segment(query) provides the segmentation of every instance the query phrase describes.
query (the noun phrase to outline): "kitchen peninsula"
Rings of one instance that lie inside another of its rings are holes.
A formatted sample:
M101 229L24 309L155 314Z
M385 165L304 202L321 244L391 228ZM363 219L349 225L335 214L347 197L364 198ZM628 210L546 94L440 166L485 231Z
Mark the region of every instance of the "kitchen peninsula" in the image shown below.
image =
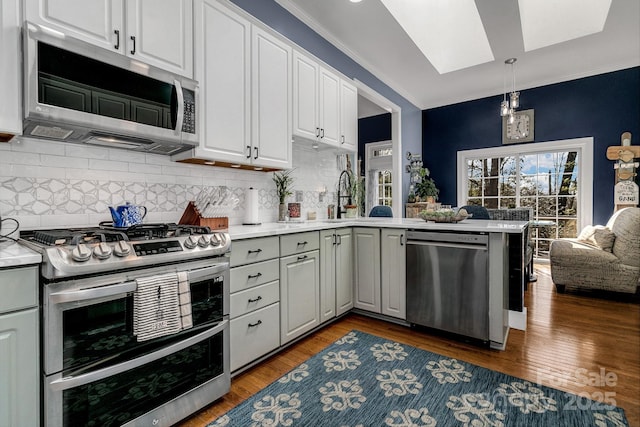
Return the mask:
M408 279L405 275L411 241L406 236L422 232L434 232L439 236L458 235L467 240L480 236L486 243L483 249L486 265L485 295L487 300L487 343L494 349L504 349L509 331L509 308L513 309L513 296L523 293L523 257L512 254L521 254L528 225L526 221L467 220L456 223L437 223L405 218L359 218L353 219L268 223L257 226L229 226L229 232L233 242L231 250L231 299L241 301L244 308L235 315L231 312L232 360L241 355L246 365L231 367L237 373L256 363L294 339L304 335L352 308L362 313L409 325L415 323L407 317L406 296ZM280 341L273 334L279 323L275 316L278 306L280 314ZM268 332L272 332L270 344L256 344ZM281 291L277 299L277 280ZM517 305L523 310L521 298ZM423 264L414 260L410 264Z

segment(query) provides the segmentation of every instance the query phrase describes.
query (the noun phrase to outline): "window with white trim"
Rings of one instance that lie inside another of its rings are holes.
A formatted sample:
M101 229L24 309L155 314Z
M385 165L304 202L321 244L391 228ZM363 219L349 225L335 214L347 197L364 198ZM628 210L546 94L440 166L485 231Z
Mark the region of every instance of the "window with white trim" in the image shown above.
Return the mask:
M582 138L578 140L559 141L563 144L542 143L523 145L514 147L463 151L458 153L458 175L461 179L458 198L460 204L480 205L490 208L504 208L529 207L533 209L535 220L551 222L555 225L537 227L533 229L533 238L535 245L535 255L540 258L547 258L551 240L564 237L575 237L583 224L590 223L592 207L591 203L592 169L584 170L586 165L592 164L592 151L587 148L584 143L592 138Z

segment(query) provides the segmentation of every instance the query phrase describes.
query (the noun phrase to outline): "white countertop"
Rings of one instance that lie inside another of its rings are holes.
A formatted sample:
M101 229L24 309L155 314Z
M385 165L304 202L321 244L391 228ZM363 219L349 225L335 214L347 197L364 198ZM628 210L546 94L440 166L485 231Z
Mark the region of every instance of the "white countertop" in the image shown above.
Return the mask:
M18 266L34 264L38 264L43 260L40 254L30 249L11 240L0 242L0 268L14 267Z
M228 227L232 240L238 240L250 238L270 236L345 227L370 227L416 229L421 230L450 231L505 233L521 233L529 222L525 221L512 221L478 220L469 219L456 223L443 223L427 222L421 219L405 218L358 218L354 219L324 220L277 223L266 223L259 225L237 225Z

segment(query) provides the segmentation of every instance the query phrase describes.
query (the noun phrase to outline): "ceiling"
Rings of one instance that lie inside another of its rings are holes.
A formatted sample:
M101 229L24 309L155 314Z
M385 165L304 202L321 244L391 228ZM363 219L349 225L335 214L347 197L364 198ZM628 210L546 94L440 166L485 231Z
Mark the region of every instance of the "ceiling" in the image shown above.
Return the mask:
M353 3L348 0L275 0L280 4L410 102L422 110L503 93L505 74L511 79L510 69L505 67L504 60L516 57L516 91L640 65L640 0L612 0L602 31L543 47L525 50L520 17L519 1L513 0L476 0L475 5L479 14L494 60L440 74L383 4L383 0L363 0L359 3ZM579 0L535 0L551 2L571 2L578 5L575 10L584 7ZM466 0L397 0L396 2L438 1L442 3Z

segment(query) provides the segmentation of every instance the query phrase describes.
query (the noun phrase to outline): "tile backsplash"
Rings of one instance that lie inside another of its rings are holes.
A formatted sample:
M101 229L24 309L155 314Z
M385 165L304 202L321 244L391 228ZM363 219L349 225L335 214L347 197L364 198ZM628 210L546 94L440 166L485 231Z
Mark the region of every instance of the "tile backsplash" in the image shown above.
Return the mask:
M257 188L259 196L259 215L262 222L277 221L278 201L271 173L240 170L172 162L170 158L162 155L131 152L123 150L17 137L9 143L0 143L0 214L2 218L10 217L18 220L22 229L83 226L96 226L99 222L112 220L108 208L129 202L145 206L148 212L145 222L178 222L189 201L194 199L202 189L217 191L226 189L240 200L238 205L224 212L232 225L241 224L245 213L245 190L250 187ZM327 218L327 204L335 203L336 197L335 190L340 172L338 155L331 151L318 151L293 143L294 193L287 201L301 201L301 218L306 219L308 211L316 211L318 219ZM11 230L14 226L6 221L2 229L2 234Z

